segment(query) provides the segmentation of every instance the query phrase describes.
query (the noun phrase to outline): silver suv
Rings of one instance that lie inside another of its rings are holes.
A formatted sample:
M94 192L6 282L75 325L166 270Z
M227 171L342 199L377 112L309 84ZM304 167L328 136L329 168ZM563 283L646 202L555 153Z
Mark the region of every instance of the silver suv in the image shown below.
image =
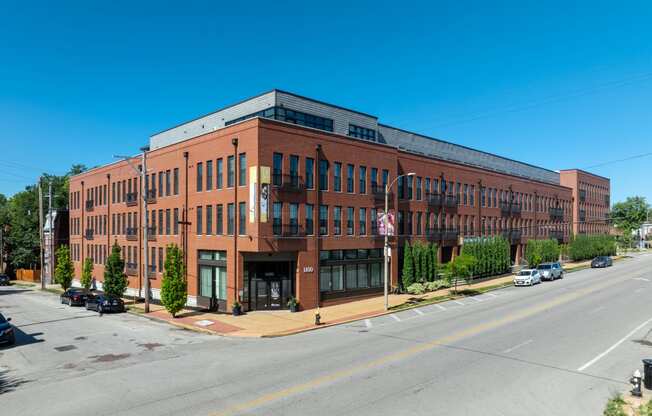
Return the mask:
M559 262L551 262L547 263L543 263L537 267L541 275L542 280L554 280L563 278L564 270Z

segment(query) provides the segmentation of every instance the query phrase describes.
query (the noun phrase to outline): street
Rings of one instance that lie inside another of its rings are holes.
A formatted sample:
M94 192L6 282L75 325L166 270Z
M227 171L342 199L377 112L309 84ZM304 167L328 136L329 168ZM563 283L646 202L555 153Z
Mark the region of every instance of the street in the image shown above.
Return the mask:
M2 411L3 415L218 415L237 414L260 415L529 415L600 415L609 396L629 389L628 380L635 368L641 368L641 359L652 356L652 303L651 255L646 254L614 263L612 268L583 270L566 274L564 279L529 287L512 287L475 296L282 338L256 339L218 337L183 330L130 314L103 315L59 304L59 296L16 287L0 289L0 311L18 328L17 346L0 348Z

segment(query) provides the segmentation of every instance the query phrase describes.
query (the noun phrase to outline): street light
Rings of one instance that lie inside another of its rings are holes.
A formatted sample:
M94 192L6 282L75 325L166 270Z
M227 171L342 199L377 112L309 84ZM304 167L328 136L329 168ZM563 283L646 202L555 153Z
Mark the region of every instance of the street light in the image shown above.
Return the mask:
M388 227L389 201L388 199L389 191L393 185L396 181L403 177L410 177L415 175L414 171L409 173L397 176L393 181L385 185L385 210L383 219L384 225L384 308L386 312L389 308L388 293L388 282L389 272L388 268L389 258L389 250Z
M147 217L148 207L146 183L147 171L147 153L150 149L149 146L145 146L140 149L142 153L141 158L142 165L140 171L131 161L131 157L117 155L113 157L125 160L129 165L141 178L141 187L140 194L143 201L143 206L141 224L143 232L142 234L143 250L143 275L145 296L144 297L144 312L149 314L150 298L150 289L148 271L149 264L148 253L148 230Z

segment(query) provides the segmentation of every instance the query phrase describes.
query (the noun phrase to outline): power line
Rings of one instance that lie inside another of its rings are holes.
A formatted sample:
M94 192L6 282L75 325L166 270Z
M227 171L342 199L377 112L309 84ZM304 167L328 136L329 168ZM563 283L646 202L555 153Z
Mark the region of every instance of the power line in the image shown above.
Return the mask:
M652 156L652 152L646 152L648 153L644 153L627 157L625 158L613 160L589 166L584 167L583 169L587 169L599 167L615 163L623 162L625 161L632 160L649 156Z

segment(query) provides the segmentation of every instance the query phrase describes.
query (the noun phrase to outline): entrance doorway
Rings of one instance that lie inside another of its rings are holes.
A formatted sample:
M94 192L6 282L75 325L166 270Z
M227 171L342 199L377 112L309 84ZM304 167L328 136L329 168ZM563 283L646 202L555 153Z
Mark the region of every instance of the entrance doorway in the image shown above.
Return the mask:
M250 262L246 263L249 279L248 290L249 288L249 306L251 310L273 310L286 309L288 300L294 294L294 262L290 261L284 261L280 262Z
M198 290L197 305L202 308L213 311L226 311L226 284L227 280L226 257L226 253L221 251L200 251L198 262Z

